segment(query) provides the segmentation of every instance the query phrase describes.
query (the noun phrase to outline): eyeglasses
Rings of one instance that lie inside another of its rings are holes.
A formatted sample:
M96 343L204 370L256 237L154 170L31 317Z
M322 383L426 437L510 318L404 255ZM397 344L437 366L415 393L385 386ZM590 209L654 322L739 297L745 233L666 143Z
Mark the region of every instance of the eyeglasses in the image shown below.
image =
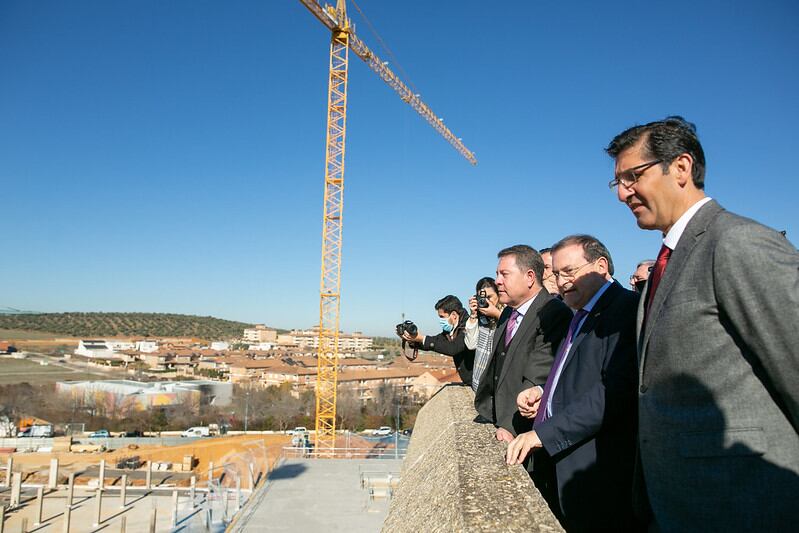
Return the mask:
M558 272L553 270L552 274L555 278L556 282L559 277L565 281L574 280L578 272L586 266L594 263L599 259L592 261L588 262L578 267L573 268Z
M626 188L633 186L648 169L657 164L663 162L663 159L657 159L631 168L620 172L619 175L608 183L609 188L612 189L616 188L620 184Z

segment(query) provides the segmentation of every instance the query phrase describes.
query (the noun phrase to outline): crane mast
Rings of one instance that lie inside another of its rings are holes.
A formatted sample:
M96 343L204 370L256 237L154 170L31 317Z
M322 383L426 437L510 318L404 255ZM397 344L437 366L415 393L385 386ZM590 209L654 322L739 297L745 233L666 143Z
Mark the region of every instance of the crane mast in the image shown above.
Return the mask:
M344 175L348 66L349 49L361 59L407 103L411 106L463 156L473 165L477 163L475 156L444 124L421 99L419 95L414 93L353 32L351 23L347 17L345 0L338 0L335 8L327 4L323 6L316 0L299 0L331 33L326 144L320 295L320 316L318 336L318 358L317 362L315 448L319 456L333 455L335 447L336 406L338 370L341 252L342 244Z

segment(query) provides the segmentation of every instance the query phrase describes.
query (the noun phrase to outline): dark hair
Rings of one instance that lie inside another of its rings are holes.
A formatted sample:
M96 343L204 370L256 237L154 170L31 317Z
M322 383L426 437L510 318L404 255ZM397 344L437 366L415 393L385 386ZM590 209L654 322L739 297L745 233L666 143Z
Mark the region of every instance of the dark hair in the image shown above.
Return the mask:
M460 315L465 312L465 311L461 302L456 296L452 295L447 295L438 301L435 305L435 310L438 311L443 309L447 314L454 312L456 312Z
M552 249L551 247L547 247L539 250L539 254L542 255L545 253L551 253Z
M610 253L603 243L593 236L585 234L578 234L565 237L552 246L553 253L567 246L578 244L582 247L585 260L591 262L598 260L600 257L604 257L608 263L608 272L612 277L614 274L614 267Z
M476 287L476 294L479 294L480 290L485 290L486 288L490 288L494 290L494 292L498 294L498 288L496 284L495 279L490 277L483 277L477 282Z
M516 264L521 271L533 270L538 284L542 285L543 274L544 270L544 263L538 251L527 245L514 245L500 251L497 255L498 259L509 255L514 255Z
M693 158L692 175L692 181L699 190L704 189L705 161L704 153L696 132L696 126L679 116L670 116L666 119L632 127L617 135L610 143L605 150L614 159L618 158L619 154L636 144L643 138L643 155L649 158L663 160L661 166L664 172L668 172L668 167L680 154L687 153Z

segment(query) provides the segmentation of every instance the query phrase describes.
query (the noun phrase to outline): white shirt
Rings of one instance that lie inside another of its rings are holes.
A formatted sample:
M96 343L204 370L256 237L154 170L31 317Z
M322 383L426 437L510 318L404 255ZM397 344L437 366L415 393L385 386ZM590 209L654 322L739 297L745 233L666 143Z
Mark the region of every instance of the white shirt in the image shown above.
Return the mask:
M676 247L685 229L690 221L700 208L713 199L710 197L705 197L694 204L679 218L666 234L663 239L663 244L673 251Z
M556 373L551 385L553 392L556 388L562 371L568 358L570 350L574 340L586 319L599 299L613 282L607 280L606 283L600 288L583 308L587 313L579 323L575 329L569 343L565 348L565 354L561 360L559 365L555 371ZM552 417L551 404L554 394L550 394L546 406L546 412L548 417Z

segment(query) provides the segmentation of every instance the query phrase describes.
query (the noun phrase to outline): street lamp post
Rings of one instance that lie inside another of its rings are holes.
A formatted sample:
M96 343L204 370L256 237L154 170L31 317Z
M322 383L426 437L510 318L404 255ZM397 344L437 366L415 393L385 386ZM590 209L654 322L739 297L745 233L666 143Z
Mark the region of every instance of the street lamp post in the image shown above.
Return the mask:
M246 435L248 428L248 416L249 394L249 389L248 389L245 394L245 410L244 427L244 431Z
M397 413L396 420L395 443L395 459L398 459L399 445L400 421L400 402L401 398L399 396L397 399Z

